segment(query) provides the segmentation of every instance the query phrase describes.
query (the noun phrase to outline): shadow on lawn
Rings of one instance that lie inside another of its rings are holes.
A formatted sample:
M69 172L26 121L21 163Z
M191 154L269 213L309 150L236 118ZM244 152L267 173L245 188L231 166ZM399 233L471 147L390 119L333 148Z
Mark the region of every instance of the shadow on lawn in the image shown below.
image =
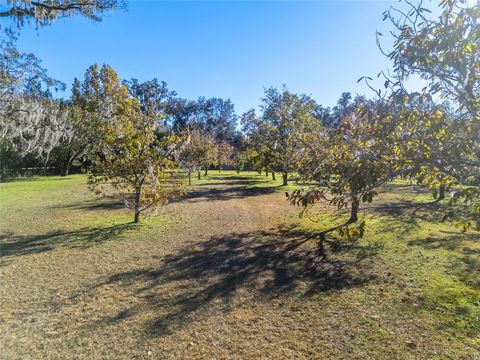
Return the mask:
M98 199L73 203L61 204L54 207L59 208L66 209L85 210L89 211L102 210L115 210L124 209L125 205L121 201L117 200L97 198Z
M238 180L234 181L226 181L222 182L216 181L210 181L199 184L194 185L198 187L215 186L224 186L229 185L227 186L232 186L245 185L243 186L260 184L264 181L255 180L251 180L243 181Z
M190 191L184 196L170 201L170 203L187 202L212 201L226 201L234 199L246 198L246 197L266 195L277 192L278 188L277 186L267 187L260 187L246 188L245 185L241 186L231 186L231 183L225 183L226 187L206 187L210 184L203 184L200 189L195 189Z
M205 242L193 242L187 247L172 255L167 255L158 267L115 274L97 287L114 285L129 289L135 297L142 297L146 302L141 306L124 309L115 316L102 319L100 324L113 324L145 310L145 305L157 313L158 317L148 325L147 332L153 336L162 336L170 333L176 328L187 324L190 316L196 314L201 310L208 312L209 306L220 306L227 311L232 301L248 301L252 298L269 299L286 295L295 296L306 296L353 287L361 287L377 278L361 264L380 250L379 245L360 246L353 243L341 243L334 246L328 245L328 256L320 255L317 245L307 242L318 238L318 233L306 232L294 227L284 227L269 231L260 231L215 237Z
M60 246L66 246L72 248L86 248L116 238L124 231L135 225L131 224L120 224L108 227L98 227L94 228L88 227L70 231L64 230L58 230L39 235L16 235L12 233L8 233L0 235L0 257L20 256L45 252Z
M480 233L474 232L466 234L452 231L441 231L444 235L437 237L432 236L420 239L410 241L408 245L415 246L420 246L430 250L444 249L449 250L457 254L457 256L453 256L448 269L455 274L457 278L467 285L476 289L480 289L480 249L469 246L468 242L478 242L480 239Z
M480 240L480 233L475 231L465 234L459 231L441 231L438 237L432 236L409 241L407 245L414 246L420 246L429 250L445 249L453 252L449 268L451 272L455 273L458 279L467 285L480 290L480 249L470 246L465 242L471 242ZM422 203L411 200L402 200L401 202L387 203L382 203L371 206L376 214L385 215L391 217L383 222L386 231L390 231L405 236L414 229L420 227L419 221L435 224L441 223L446 211L445 207L445 203L434 201L427 203ZM425 193L425 189L415 190L418 193Z
M377 214L391 216L408 223L417 223L418 220L433 222L440 222L443 216L441 204L437 202L423 203L417 202L413 200L403 200L400 202L391 202L375 204L371 207Z
M213 180L225 180L232 181L230 180L242 182L244 183L253 181L256 182L264 181L266 179L270 179L266 176L265 179L261 178L260 175L254 176L235 176L237 175L229 176L222 176L210 175L209 178Z

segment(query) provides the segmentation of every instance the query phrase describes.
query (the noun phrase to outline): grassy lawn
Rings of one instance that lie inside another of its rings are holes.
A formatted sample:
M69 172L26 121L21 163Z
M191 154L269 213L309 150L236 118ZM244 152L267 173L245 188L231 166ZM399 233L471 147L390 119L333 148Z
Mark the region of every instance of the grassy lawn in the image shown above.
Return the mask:
M324 255L318 254L317 233L345 220L345 215L320 206L306 218L298 219L298 209L288 206L279 175L275 183L263 174L210 171L208 176L194 181L188 195L173 202L140 225L131 225L132 215L113 201L97 198L89 192L83 175L38 178L0 183L0 357L7 359L75 358L156 359L172 358L239 359L267 358L364 359L478 359L480 350L480 235L476 231L464 234L450 224L442 223L442 204L432 202L431 195L400 180L384 187L379 198L368 210L368 229L364 239L354 242L338 239L334 233L328 235Z

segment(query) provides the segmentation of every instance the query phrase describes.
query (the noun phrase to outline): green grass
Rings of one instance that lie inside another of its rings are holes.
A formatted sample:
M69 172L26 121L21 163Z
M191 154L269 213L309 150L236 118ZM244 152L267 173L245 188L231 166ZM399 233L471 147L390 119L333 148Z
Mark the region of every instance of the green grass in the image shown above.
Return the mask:
M287 188L263 174L209 171L209 176L194 181L190 194L168 206L139 225L132 224L130 213L110 200L97 198L87 190L85 176L46 177L0 183L0 343L3 358L268 358L477 359L480 349L480 245L478 232L463 234L450 224L441 222L443 203L434 203L428 191L416 189L404 181L396 181L382 188L379 196L366 212L367 232L363 239L356 241L341 240L333 233L328 234L323 257L318 251L318 233L344 221L347 214L320 205L304 219L298 219L298 209L289 206L283 193L295 187L294 181Z

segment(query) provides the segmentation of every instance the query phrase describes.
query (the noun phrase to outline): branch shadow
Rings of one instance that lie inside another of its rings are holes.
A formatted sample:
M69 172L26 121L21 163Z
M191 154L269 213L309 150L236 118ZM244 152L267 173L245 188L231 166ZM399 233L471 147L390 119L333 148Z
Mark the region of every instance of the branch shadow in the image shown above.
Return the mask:
M202 188L190 191L184 196L168 201L171 203L187 202L212 201L226 201L234 199L239 199L256 196L266 195L274 193L278 190L278 186L266 187L261 187L247 188L244 186L230 186L230 184L225 184L229 186L217 188L219 187L211 188L206 186Z
M370 206L377 214L391 216L406 222L410 222L415 223L419 220L439 222L442 216L438 215L441 213L442 207L438 202L420 203L413 200L403 200L400 202L393 202L381 203Z
M465 243L468 242L478 242L480 235L478 232L466 233L468 234L449 231L440 231L446 236L436 237L431 236L421 239L411 240L408 244L411 246L420 246L426 249L431 250L443 249L452 251L458 254L458 256L452 256L449 266L449 270L456 275L457 278L465 284L475 289L480 290L480 248L475 248Z
M0 257L14 257L42 253L56 248L60 246L66 246L71 248L84 249L116 238L134 225L130 223L125 224L120 224L108 227L87 227L72 231L60 230L51 231L45 234L33 235L16 235L12 232L6 233L0 235Z
M318 240L318 233L305 231L295 227L281 227L267 231L258 231L214 237L202 242L192 242L185 248L163 258L159 266L115 274L96 287L116 285L133 292L135 297L142 297L146 302L148 308L158 314L156 319L148 323L146 331L149 336L165 336L172 333L176 328L185 326L193 315L202 316L212 306L221 306L226 311L238 295L245 300L253 297L263 301L284 296L310 297L320 293L336 291L346 288L361 287L370 282L375 281L376 276L361 264L368 258L375 256L380 249L380 245L368 245L360 246L354 243L347 243L328 246L329 255L322 254L318 247L308 240ZM121 310L121 314L101 319L100 324L111 324L127 318L132 315L145 310L145 305Z
M389 202L373 204L368 207L377 216L384 216L382 224L386 231L393 231L399 235L406 236L413 231L418 229L426 223L436 224L441 222L443 217L445 214L443 204L437 202L421 203L411 200L403 200L400 202Z
M242 181L238 180L234 181L227 181L227 180L223 182L213 181L194 185L197 187L219 186L226 186L226 185L231 186L246 185L244 186L251 185L255 185L263 182L259 180L248 180Z
M223 176L209 175L209 178L213 180L228 180L229 184L231 182L229 181L248 182L253 181L258 182L263 181L257 176L237 176L235 175Z
M66 209L83 210L91 211L100 210L117 210L125 208L124 204L117 200L95 199L96 200L78 202L66 204L61 204L54 207L59 208Z

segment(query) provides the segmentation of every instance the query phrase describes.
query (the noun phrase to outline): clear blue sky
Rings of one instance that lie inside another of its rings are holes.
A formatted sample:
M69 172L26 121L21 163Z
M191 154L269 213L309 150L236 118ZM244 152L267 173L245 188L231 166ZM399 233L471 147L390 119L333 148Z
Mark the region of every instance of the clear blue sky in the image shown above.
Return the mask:
M291 1L238 2L228 1L207 2L201 1L129 1L128 9L108 14L102 22L96 23L80 17L63 19L37 31L32 25L22 28L18 48L35 53L42 60L50 75L70 85L75 76L81 78L87 67L94 63L107 63L113 66L122 78L136 77L141 80L156 78L166 81L171 89L177 91L180 96L193 99L199 96L231 98L238 114L258 105L264 87L285 85L292 91L310 94L321 104L332 107L343 90L374 96L363 84L356 84L361 75L375 76L379 71L387 68L389 63L376 47L375 30L386 31L387 25L382 19L382 12L398 1L311 1L307 2Z

